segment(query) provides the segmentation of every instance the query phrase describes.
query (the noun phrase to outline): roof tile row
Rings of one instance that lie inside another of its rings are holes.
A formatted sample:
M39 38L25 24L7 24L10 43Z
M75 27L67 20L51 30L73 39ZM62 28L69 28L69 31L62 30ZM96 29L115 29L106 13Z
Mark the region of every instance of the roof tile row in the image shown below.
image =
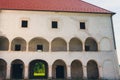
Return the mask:
M38 10L43 11L58 11L73 12L78 12L93 13L106 13L110 14L114 13L110 11L104 9L91 4L83 1L81 0L0 0L0 9L5 9L10 10L8 9L13 10L35 10L40 11Z

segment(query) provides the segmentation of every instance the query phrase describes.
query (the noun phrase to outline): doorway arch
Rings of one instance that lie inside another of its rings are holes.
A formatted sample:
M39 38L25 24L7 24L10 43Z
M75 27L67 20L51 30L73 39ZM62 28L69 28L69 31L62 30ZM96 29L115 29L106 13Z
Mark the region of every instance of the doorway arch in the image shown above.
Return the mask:
M83 72L82 63L80 61L76 60L74 60L71 64L71 78L76 80L77 79L83 79Z
M98 66L96 62L92 60L90 60L89 62L88 60L87 67L87 75L88 79L99 79L99 75Z
M67 70L65 62L61 60L57 60L53 63L52 68L52 76L53 78L62 79L67 78Z
M18 59L16 60L14 60L11 64L11 79L24 79L24 65L23 61L22 61Z
M42 60L34 60L30 62L29 67L29 79L47 79L48 77L48 63L46 61Z

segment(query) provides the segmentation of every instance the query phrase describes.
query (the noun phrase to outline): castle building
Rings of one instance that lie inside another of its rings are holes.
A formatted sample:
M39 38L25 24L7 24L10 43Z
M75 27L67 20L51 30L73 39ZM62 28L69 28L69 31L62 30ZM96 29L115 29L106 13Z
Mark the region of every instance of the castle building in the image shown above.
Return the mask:
M119 70L117 57L113 26L112 20L113 12L107 10L88 3L81 0L6 0L0 0L0 77L7 79L60 79L74 79L72 80L79 79L119 79Z

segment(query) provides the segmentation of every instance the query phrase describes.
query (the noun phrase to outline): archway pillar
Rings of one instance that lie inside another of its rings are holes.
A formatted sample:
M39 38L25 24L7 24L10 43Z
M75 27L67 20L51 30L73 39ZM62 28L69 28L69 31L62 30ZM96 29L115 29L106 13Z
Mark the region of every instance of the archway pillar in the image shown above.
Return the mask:
M9 46L8 51L11 51L11 45L12 47L11 42L9 42Z
M29 50L29 45L30 44L26 43L26 52L30 51Z
M49 65L49 66L48 70L49 68L48 73L49 73L48 76L49 79L52 79L52 65Z
M83 50L81 51L85 51L85 46L84 42L82 46Z
M49 44L49 52L53 51L50 49L52 49L51 42Z
M7 64L7 68L6 79L10 79L10 77L11 71L10 73L11 65L9 64Z
M69 43L67 43L67 52L69 52Z
M25 65L24 72L24 79L28 79L28 65Z
M67 78L70 79L71 79L71 66L69 64L67 67Z
M87 79L87 67L85 66L83 66L83 78L86 79Z
M99 72L99 77L100 79L103 78L103 75L102 72L103 74L102 70L102 66L98 66Z

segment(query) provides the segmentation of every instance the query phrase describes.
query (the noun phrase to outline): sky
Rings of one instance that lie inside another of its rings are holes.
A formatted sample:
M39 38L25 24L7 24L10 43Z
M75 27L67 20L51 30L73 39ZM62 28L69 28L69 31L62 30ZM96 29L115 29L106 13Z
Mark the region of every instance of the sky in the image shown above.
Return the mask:
M120 64L120 0L84 0L82 1L88 2L92 4L96 5L100 7L108 10L116 13L113 17L113 23L115 35L116 44L117 48L117 52L119 64Z

